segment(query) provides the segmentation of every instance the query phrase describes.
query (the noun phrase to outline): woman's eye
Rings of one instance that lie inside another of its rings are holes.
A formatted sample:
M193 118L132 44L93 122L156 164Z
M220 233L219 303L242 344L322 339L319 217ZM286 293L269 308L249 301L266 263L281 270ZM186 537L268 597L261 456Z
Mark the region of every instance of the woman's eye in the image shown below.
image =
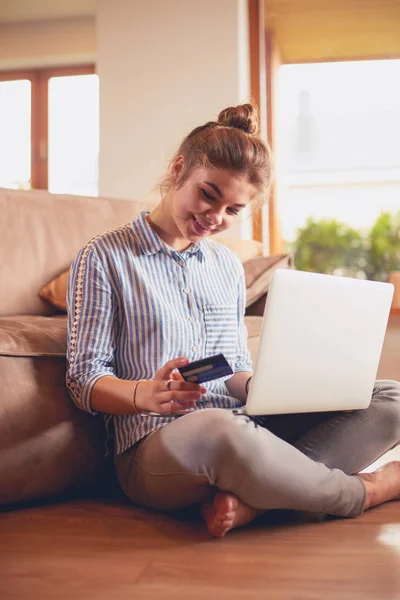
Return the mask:
M208 193L205 189L201 188L201 190L204 196L209 200L214 200L214 197Z
M213 196L207 192L204 188L200 188L203 195L206 199L211 201L215 201L215 200L214 196ZM239 211L233 208L229 207L227 209L228 214L233 215L238 215L239 213Z

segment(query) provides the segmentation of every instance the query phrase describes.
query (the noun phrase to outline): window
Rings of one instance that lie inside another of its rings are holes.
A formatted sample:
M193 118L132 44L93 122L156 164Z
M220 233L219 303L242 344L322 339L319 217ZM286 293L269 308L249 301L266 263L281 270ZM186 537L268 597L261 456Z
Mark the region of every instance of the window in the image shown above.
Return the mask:
M400 60L370 61L284 65L279 70L278 120L279 150L278 158L280 191L279 202L280 218L286 247L296 252L295 261L297 268L375 279L386 279L389 271L400 269L400 141Z
M31 178L31 82L27 79L12 81L0 81L0 187L19 189L29 189Z
M0 186L16 189L48 189L52 192L88 195L98 195L99 109L99 82L92 66L7 73L0 73Z

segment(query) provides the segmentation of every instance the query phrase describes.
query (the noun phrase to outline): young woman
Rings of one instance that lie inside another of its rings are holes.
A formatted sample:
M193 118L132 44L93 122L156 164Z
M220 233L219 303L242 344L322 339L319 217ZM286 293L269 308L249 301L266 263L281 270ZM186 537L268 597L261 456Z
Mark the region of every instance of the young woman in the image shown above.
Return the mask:
M400 498L400 462L393 462L373 474L357 474L400 441L400 385L393 381L377 381L369 409L349 412L273 416L255 420L233 410L245 404L252 371L244 319L245 286L242 265L231 251L210 239L233 225L247 206L254 207L265 199L271 175L269 150L257 134L256 112L250 104L224 109L216 120L195 129L182 141L161 187L161 202L151 213L143 212L133 222L93 238L79 253L71 269L68 304L69 336L67 384L74 403L91 414L104 413L107 428L114 440L115 466L122 489L134 503L160 510L176 509L199 503L210 534L218 537L269 509L289 509L355 517L371 506ZM222 352L230 363L235 375L200 385L186 382L175 371L181 364Z

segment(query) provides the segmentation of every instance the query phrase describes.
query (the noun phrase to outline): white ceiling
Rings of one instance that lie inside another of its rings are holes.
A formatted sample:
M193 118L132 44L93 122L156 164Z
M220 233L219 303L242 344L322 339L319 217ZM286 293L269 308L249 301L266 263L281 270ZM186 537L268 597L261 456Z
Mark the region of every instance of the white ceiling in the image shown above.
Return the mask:
M57 19L78 17L91 15L95 15L96 0L0 0L0 23L7 23L19 21L26 21L46 19Z

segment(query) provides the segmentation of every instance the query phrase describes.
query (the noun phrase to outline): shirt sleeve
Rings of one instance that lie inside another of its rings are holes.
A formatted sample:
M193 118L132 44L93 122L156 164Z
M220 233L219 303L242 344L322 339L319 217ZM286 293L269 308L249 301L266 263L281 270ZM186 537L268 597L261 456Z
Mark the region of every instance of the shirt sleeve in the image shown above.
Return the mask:
M92 414L98 414L91 408L91 392L95 383L103 376L115 376L114 361L116 342L116 304L110 280L103 263L99 257L95 247L89 242L78 254L71 267L68 284L67 303L68 320L67 337L67 365L66 384L71 397L74 402L78 407Z
M236 372L244 371L252 373L253 372L251 355L247 345L248 336L247 329L244 321L245 309L245 303L246 293L244 271L242 265L240 265L241 271L238 283L238 329L237 348L237 352L234 370Z

